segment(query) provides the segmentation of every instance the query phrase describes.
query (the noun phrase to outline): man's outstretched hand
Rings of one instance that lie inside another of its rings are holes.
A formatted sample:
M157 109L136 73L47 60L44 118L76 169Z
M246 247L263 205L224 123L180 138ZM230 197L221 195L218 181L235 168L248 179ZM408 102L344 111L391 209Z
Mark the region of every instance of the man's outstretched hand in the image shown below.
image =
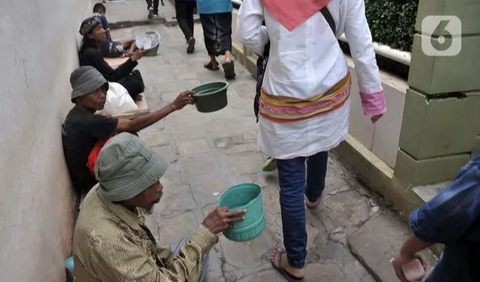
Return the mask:
M137 61L142 58L145 54L147 54L149 50L139 49L135 51L134 51L132 55L130 57L132 61Z
M219 233L234 227L233 222L243 221L246 210L242 210L228 211L228 207L218 207L213 211L204 219L203 224L211 233L215 234Z
M174 110L178 110L183 109L186 105L195 103L193 96L194 92L190 90L188 90L179 94L175 100L170 104L171 106Z

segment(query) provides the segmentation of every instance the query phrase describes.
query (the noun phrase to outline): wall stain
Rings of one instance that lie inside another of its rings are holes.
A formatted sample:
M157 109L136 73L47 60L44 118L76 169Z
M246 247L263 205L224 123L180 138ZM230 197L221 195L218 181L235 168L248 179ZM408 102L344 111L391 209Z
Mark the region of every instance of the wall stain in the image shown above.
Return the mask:
M3 228L4 222L5 220L5 216L4 218L3 214L0 213L0 232Z
M25 65L27 61L26 59L22 59L22 63L24 75L25 81L27 87L28 89L29 85L27 74L26 67Z

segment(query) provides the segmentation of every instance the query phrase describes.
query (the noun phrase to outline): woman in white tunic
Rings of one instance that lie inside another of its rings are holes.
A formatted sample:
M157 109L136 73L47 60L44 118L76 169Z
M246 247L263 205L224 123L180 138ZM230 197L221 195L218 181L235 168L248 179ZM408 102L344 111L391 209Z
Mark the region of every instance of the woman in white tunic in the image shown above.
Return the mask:
M307 207L316 208L324 188L328 157L328 151L347 138L349 116L351 79L346 59L339 45L336 37L346 33L357 74L362 104L365 115L375 122L387 111L383 91L373 48L371 35L365 16L364 0L244 0L237 17L237 38L248 48L257 54L262 54L266 44L270 41L270 54L262 85L259 120L259 147L262 152L277 160L280 188L280 196L285 250L281 249L274 250L271 255L272 265L290 281L303 281L307 239L305 216L305 194ZM323 14L319 12L326 6L334 23L334 33ZM266 25L262 26L264 20Z

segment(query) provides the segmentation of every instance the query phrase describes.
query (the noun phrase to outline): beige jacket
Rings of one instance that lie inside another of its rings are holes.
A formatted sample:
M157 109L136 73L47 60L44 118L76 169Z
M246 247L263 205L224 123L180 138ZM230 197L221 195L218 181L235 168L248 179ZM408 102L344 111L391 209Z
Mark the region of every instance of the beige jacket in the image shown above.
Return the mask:
M139 210L135 213L119 205L106 201L98 191L98 185L90 191L85 199L74 231L73 248L76 282L118 282L122 281L163 282L185 282L189 281L197 282L201 274L203 263L203 258L218 241L218 237L210 232L202 225L197 229L193 235L181 249L180 254L176 257L168 247L164 248L157 246L154 237L145 225L145 215Z

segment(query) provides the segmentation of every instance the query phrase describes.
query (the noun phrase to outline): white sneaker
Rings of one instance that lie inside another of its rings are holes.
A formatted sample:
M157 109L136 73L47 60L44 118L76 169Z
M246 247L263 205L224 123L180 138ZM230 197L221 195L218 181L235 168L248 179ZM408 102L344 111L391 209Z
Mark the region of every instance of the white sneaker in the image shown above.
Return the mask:
M154 12L153 14L153 8L149 8L148 19L152 19L153 17Z

